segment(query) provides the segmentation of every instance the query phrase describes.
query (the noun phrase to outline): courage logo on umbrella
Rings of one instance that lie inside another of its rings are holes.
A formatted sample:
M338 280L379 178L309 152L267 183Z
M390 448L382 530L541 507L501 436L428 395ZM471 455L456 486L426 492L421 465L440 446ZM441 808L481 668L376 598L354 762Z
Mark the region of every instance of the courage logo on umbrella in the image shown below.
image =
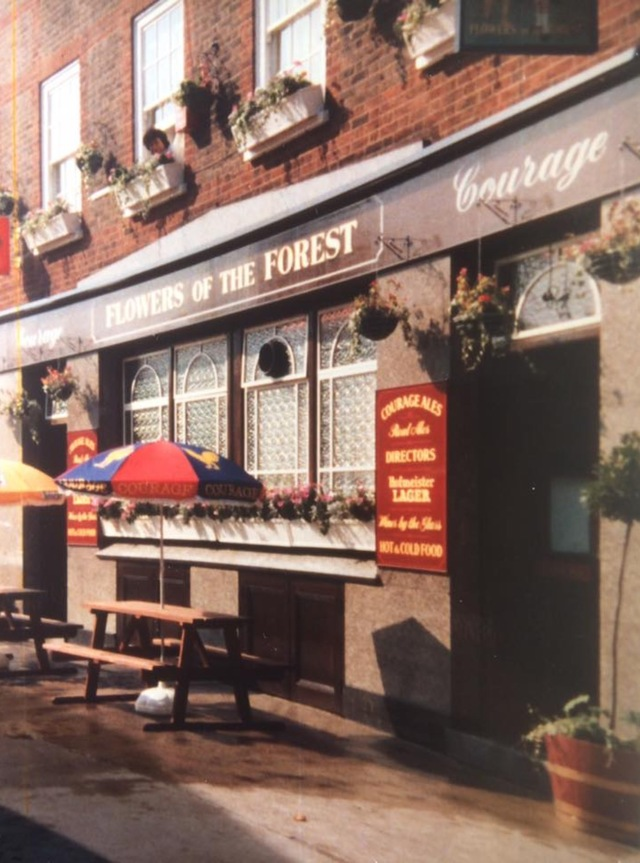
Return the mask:
M262 492L262 483L234 462L211 450L194 445L164 441L156 441L115 448L102 452L85 462L70 469L57 478L58 485L67 490L102 496L109 496L134 499L177 501L190 499L233 504L251 504L258 500Z

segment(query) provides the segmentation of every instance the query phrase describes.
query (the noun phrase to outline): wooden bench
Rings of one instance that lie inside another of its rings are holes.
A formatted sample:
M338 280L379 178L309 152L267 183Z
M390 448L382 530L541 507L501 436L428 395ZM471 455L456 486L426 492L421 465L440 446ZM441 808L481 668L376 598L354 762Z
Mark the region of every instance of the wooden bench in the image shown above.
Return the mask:
M12 629L5 617L0 617L0 640L13 641L29 640L32 636L31 618L27 614L11 612L11 617L13 622L17 624L17 628ZM83 627L82 625L54 619L41 618L40 625L40 634L43 639L52 638L62 638L66 639L75 637Z
M65 642L63 643L43 645L54 661L63 656L70 659L86 660L92 663L107 664L115 664L130 668L155 674L168 672L170 677L171 667L156 659L112 650L95 648L88 646Z
M248 653L242 652L241 657L241 667L243 671L248 673L253 680L281 680L291 668L290 665L277 660L273 660ZM208 660L214 668L228 661L228 654L225 647L205 644L204 648ZM174 655L179 651L180 639L168 637L163 639L157 638L152 638L152 644L157 648L163 647L167 655Z

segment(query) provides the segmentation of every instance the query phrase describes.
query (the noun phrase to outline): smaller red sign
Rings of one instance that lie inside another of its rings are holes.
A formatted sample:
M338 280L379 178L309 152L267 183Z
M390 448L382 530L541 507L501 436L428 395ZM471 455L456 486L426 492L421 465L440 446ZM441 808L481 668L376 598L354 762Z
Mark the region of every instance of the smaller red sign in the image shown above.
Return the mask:
M11 221L9 217L3 216L0 219L0 275L10 275L11 242Z
M441 572L447 571L447 411L446 391L443 384L426 384L377 392L376 401L376 544L378 564L388 567Z
M67 544L77 546L96 546L98 542L98 516L93 506L91 496L84 494L74 494L68 499L67 510ZM69 432L67 436L67 467L70 468L83 463L97 454L97 431L92 430Z

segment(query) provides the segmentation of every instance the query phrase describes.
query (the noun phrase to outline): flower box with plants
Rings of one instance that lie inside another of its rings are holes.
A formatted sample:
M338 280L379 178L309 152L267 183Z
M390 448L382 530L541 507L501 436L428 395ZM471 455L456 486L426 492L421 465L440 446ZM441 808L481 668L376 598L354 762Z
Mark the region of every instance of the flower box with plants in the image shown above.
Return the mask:
M405 43L410 56L415 61L416 69L422 69L435 63L454 51L455 29L455 0L413 0L404 9L396 20L394 28L396 33Z
M413 343L413 335L409 320L409 311L394 292L382 292L379 281L373 280L365 294L359 295L355 298L349 320L349 326L352 332L353 348L357 353L361 337L374 341L380 341L390 336L400 323L405 343L410 347Z
M71 211L68 203L61 198L57 198L44 209L29 211L22 222L21 234L29 250L36 256L61 248L82 238L83 234L82 220L80 214Z
M274 77L265 87L256 89L250 97L236 106L229 119L230 127L237 147L245 161L252 160L326 122L329 114L325 109L322 85L310 84L304 72L285 72Z
M462 364L468 371L474 370L489 356L499 356L508 350L512 334L514 317L510 302L510 287L499 287L495 277L480 275L474 285L469 280L467 268L463 268L459 272L456 283L456 292L451 302L450 309L451 321L460 343Z
M324 493L318 487L309 485L298 488L269 490L257 507L243 508L196 503L191 505L163 507L164 522L163 535L169 541L202 541L249 545L267 545L275 547L302 547L329 550L333 549L372 552L375 548L375 498L360 485L349 495ZM159 536L160 507L152 503L109 500L99 504L98 509L104 537L145 539Z
M181 162L173 161L162 161L155 156L127 168L118 165L110 171L108 178L109 185L123 216L129 218L138 215L146 217L151 209L183 194L186 190L184 179L184 168Z
M564 253L566 258L575 261L592 275L610 282L623 284L640 277L640 199L629 197L616 200L610 205L605 213L603 230L599 233L567 248Z
M0 187L0 216L11 216L15 207L15 199L13 193L4 187Z
M626 433L608 455L601 458L595 479L587 486L586 501L590 509L606 518L624 523L624 535L614 600L614 614L611 647L611 702L608 710L591 704L588 695L578 696L567 703L558 717L540 720L524 739L532 747L535 756L545 755L553 793L555 810L558 817L578 828L631 844L640 844L640 711L630 711L624 716L623 730L619 725L618 658L624 594L624 584L633 525L640 520L640 433Z

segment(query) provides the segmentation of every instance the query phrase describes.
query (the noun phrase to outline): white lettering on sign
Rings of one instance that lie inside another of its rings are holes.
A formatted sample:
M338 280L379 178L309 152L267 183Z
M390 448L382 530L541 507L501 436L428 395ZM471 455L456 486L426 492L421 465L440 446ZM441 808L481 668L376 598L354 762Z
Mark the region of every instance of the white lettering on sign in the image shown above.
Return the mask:
M121 301L107 304L105 308L105 324L107 329L139 320L143 320L177 310L184 304L184 286L181 281L173 285L169 285L133 296Z
M453 180L456 197L456 209L462 213L466 212L478 203L513 197L519 189L553 182L557 191L565 191L575 182L583 168L589 164L596 164L605 154L609 138L608 132L602 131L592 138L588 137L574 143L566 149L562 148L547 153L538 163L530 155L526 155L521 165L509 168L497 175L479 179L480 169L479 163L458 171Z
M340 255L347 255L353 253L353 232L358 226L358 221L354 219L330 229L270 250L264 253L264 280L269 281L275 276L285 276L293 272L298 272L335 259Z

